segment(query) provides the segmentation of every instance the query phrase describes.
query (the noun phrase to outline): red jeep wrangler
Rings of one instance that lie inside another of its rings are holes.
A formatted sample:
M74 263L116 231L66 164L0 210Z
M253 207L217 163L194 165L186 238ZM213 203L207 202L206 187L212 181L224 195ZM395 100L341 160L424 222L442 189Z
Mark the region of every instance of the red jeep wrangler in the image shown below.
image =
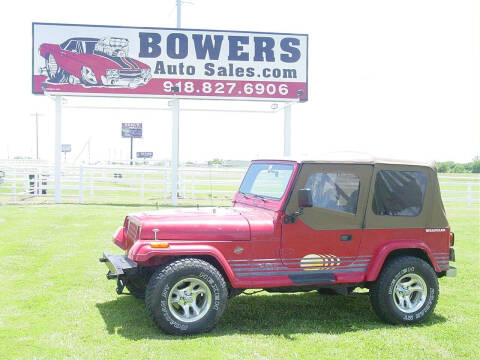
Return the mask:
M335 293L348 295L356 288L368 288L373 309L382 320L395 324L421 323L433 312L439 295L438 277L456 276L456 269L448 264L454 260L454 238L446 218L435 169L433 165L380 160L356 161L301 161L262 160L252 162L233 201L233 206L228 208L201 208L149 211L127 215L123 226L114 233L114 243L126 251L126 255L105 255L99 260L108 266L107 279L117 279L117 291L120 295L125 286L135 297L145 297L147 311L159 328L170 334L192 334L211 330L221 318L228 299L250 288L264 289L269 292L295 292L316 290L322 294Z

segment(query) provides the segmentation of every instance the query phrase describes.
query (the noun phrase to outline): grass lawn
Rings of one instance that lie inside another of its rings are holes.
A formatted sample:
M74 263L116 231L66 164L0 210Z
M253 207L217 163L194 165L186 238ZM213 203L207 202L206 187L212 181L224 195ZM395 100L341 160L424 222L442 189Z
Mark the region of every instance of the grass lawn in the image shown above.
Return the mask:
M329 359L443 359L480 359L480 265L480 208L447 207L449 219L456 236L458 278L440 279L440 299L434 314L427 323L417 326L399 327L383 324L372 312L367 295L344 297L319 295L315 292L285 295L261 293L251 296L242 295L230 301L223 319L215 330L209 334L187 337L166 336L156 328L147 316L143 302L130 296L116 296L114 282L105 280L106 266L97 261L104 250L114 253L120 252L110 241L112 232L121 225L125 214L145 207L78 205L45 205L41 206L0 206L0 359L60 359L64 358L89 359Z

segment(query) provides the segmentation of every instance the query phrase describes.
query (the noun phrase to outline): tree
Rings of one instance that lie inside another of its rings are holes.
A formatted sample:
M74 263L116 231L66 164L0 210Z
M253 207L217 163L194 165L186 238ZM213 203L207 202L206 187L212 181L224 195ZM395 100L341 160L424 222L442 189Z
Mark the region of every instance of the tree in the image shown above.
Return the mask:
M478 156L476 160L475 158L472 164L472 173L480 173L480 159L478 159Z

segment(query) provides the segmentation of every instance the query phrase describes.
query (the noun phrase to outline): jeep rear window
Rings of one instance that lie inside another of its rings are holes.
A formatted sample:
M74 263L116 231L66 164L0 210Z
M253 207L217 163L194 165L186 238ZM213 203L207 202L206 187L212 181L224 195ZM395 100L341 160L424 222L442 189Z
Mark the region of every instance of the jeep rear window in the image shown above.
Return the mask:
M320 172L310 175L304 187L312 190L313 207L323 208L335 211L346 212L352 214L356 214L357 209L358 197L360 186L360 182L359 177L351 173L337 172Z
M292 164L253 163L249 168L241 184L239 191L244 194L270 198L274 199L278 199L282 198L292 174L294 167Z
M376 177L374 195L372 205L372 209L375 215L394 216L401 216L414 217L419 215L422 210L426 188L427 178L423 172L417 171L404 171L380 170Z

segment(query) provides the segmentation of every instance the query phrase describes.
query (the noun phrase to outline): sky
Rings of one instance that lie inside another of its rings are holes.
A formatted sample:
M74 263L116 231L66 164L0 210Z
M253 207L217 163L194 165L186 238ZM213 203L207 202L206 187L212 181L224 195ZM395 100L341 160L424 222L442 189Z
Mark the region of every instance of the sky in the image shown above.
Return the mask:
M445 1L441 0L388 1L356 0L330 1L251 1L189 0L182 7L182 28L293 33L309 34L308 102L292 105L292 155L314 159L327 152L354 151L385 157L427 160L468 162L480 154L480 3L472 0ZM39 151L41 160L54 161L55 106L52 97L31 95L31 22L43 22L158 27L176 27L175 0L140 1L133 6L127 1L82 1L78 9L70 2L50 0L47 7L44 2L13 2L0 15L3 49L0 65L3 70L0 91L2 102L2 130L0 134L0 160L17 156L35 157L35 113L39 113ZM283 153L283 112L269 113L272 102L181 100L179 107L190 111L180 111L180 161L203 161L215 158L227 159L280 158ZM62 143L73 144L69 160L85 161L87 154L81 151L90 140L92 161L128 159L130 149L129 140L120 138L121 122L143 122L144 137L134 141L134 151L153 151L156 159L168 159L171 155L171 113L160 109L168 108L168 99L126 99L66 97L62 118ZM91 109L92 106L122 107L117 110ZM125 110L131 108L159 108L159 110ZM266 113L244 112L260 109ZM220 112L221 108L240 112ZM191 111L199 108L212 111Z

